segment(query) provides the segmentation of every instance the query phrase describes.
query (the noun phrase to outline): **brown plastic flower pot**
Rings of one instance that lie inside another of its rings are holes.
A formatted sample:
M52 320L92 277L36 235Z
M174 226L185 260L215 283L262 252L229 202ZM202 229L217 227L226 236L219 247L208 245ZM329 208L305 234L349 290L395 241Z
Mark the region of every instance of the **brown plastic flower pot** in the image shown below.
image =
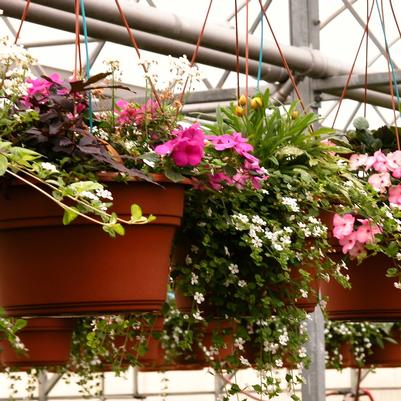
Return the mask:
M23 370L35 367L52 367L65 365L68 361L70 353L72 335L74 324L74 319L62 318L37 318L28 320L27 326L22 329L18 334L19 337L28 350L27 353L19 353L14 350L5 339L1 343L2 352L0 354L1 364L6 367L19 368Z
M63 210L37 191L25 185L15 185L4 190L0 195L0 303L11 316L46 316L119 312L141 310L159 310L166 299L169 265L169 257L174 233L181 220L184 200L184 185L165 181L160 186L139 180L127 183L108 182L108 187L114 194L113 210L121 217L129 220L131 203L141 205L144 215L153 214L157 219L150 224L127 226L125 236L112 238L97 225L80 218L67 226L62 225Z
M345 289L332 279L330 282L321 282L320 286L322 295L328 297L326 309L330 319L335 320L351 320L360 321L364 320L379 321L393 321L401 319L401 290L394 288L394 279L386 277L386 270L393 265L393 261L381 253L366 259L359 265L354 261L348 262L351 289Z

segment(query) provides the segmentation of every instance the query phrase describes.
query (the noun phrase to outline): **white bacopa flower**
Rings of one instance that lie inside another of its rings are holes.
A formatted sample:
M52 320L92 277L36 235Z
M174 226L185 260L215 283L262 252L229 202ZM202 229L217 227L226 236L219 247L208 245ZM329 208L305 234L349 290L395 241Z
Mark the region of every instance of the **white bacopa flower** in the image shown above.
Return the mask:
M112 193L108 190L104 189L97 189L95 192L98 197L101 198L110 200L114 200L113 199Z
M204 296L203 294L199 292L195 292L194 297L194 301L195 299L196 303L200 304L205 301Z
M81 194L81 196L91 200L98 201L99 199L99 197L93 193L89 191L82 191Z
M43 169L48 171L52 173L57 173L58 171L58 170L54 164L47 162L41 162L40 164Z
M235 264L231 263L228 267L228 269L229 269L231 273L235 275L239 273L239 269L237 264Z
M307 298L308 296L308 292L306 290L302 289L300 289L302 299L303 298Z
M205 319L201 316L201 312L200 311L196 311L198 312L193 313L193 318L197 320L203 320Z
M246 281L244 280L239 280L238 282L238 286L241 287L242 287L246 286Z
M186 255L185 262L186 265L188 265L192 264L192 258L188 255Z
M247 360L249 359L247 359L241 355L239 358L241 365L245 366L249 366L250 367L251 365L249 361Z
M199 251L199 247L198 247L195 245L191 245L191 252L194 252L192 253L197 254Z
M227 247L225 245L224 247L224 251L226 256L230 256L230 253Z
M275 362L276 367L280 368L283 367L283 361L281 359L277 359Z
M401 283L399 282L394 282L394 287L397 289L401 289Z
M197 285L198 283L198 276L194 273L192 271L191 276L191 284L193 285Z
M239 350L243 350L244 348L243 344L244 346L245 340L241 337L239 337L234 340L234 347L238 348Z

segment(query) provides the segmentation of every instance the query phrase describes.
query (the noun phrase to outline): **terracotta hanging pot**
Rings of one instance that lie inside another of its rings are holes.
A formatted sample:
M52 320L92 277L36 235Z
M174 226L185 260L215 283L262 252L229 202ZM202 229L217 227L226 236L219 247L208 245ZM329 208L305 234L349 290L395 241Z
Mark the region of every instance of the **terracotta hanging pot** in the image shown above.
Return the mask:
M52 367L65 365L68 361L70 353L72 335L74 324L74 319L64 318L36 318L27 320L27 325L17 334L28 350L27 353L17 353L5 340L1 342L1 346L2 350L0 354L1 364L6 367L19 368L24 370L35 367Z
M391 330L390 336L398 342L396 343L385 342L383 348L375 344L372 348L372 354L366 357L366 365L378 367L383 368L392 368L401 367L401 334L400 330Z
M200 327L199 330L204 330L204 337L202 341L202 347L195 345L191 352L186 355L180 356L178 359L171 362L166 362L164 352L159 341L153 338L149 341L149 352L140 358L141 365L140 370L146 372L155 371L184 370L199 370L209 366L211 361L206 357L203 347L207 349L213 345L213 336L214 332L221 333L223 329L228 331L223 337L224 346L219 349L217 354L213 356L214 361L223 362L229 356L233 354L234 350L234 339L232 335L232 331L236 323L228 320L216 320L208 323L207 328ZM156 351L158 348L158 354Z
M386 277L386 270L393 265L392 260L382 254L366 258L359 266L354 260L347 264L349 268L348 273L350 277L351 289L345 289L332 279L330 282L321 282L320 287L322 295L328 297L326 309L330 319L335 320L354 320L359 321L363 320L378 321L393 321L401 319L401 294L400 290L394 287L394 279Z
M125 236L112 239L97 225L80 218L67 226L62 225L63 210L37 191L25 185L15 185L0 193L0 303L11 316L45 316L118 312L140 310L159 310L166 299L170 249L176 228L180 223L183 211L184 185L160 179L160 186L142 181L133 181L126 183L106 182L114 197L113 209L120 217L130 220L130 205L135 203L141 206L144 215L153 214L157 218L151 224L127 226Z

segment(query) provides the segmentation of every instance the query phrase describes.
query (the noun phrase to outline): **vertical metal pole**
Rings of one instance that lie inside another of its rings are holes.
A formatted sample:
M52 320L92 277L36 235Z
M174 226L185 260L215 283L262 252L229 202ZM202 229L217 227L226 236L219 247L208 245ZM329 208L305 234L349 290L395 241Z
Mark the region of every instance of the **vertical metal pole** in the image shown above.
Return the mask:
M319 9L319 0L289 0L290 35L291 45L299 47L309 47L315 49L319 49L320 45L320 32ZM311 79L305 78L298 86L300 90L304 103L312 109L317 108L314 104L314 92L312 88L312 84Z
M324 331L324 317L318 306L308 321L308 331L310 339L307 345L307 351L312 360L310 367L303 372L306 383L302 387L302 401L325 401L325 354ZM319 37L320 33L319 8L319 0L290 0L289 4L291 45L302 47L309 47L315 49L319 49L320 43ZM315 102L315 94L312 87L312 83L310 78L305 78L298 86L304 103L313 111L317 111L318 106Z
M39 371L37 381L38 379L38 401L47 401L47 376L46 372L42 371Z
M312 362L309 368L304 370L303 373L305 380L305 384L302 385L302 401L325 401L325 350L324 327L324 317L319 307L318 306L310 316L311 318L308 322L308 331L310 339L306 347L309 356L311 356Z

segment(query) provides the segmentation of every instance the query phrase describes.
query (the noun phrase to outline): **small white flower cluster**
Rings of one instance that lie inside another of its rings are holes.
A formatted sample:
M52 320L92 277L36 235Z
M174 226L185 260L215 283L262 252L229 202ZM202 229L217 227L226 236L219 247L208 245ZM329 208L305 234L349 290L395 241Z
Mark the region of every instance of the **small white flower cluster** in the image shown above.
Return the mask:
M92 129L92 134L97 137L101 139L101 140L108 141L109 139L109 134L104 130L96 126L95 125Z
M311 216L309 216L307 220L308 220L308 224L307 224L303 222L298 222L298 226L300 227L304 234L306 238L312 237L317 238L325 236L327 232L327 228L318 218Z
M187 78L189 83L194 82L199 82L201 78L201 75L196 65L192 66L186 55L179 58L175 58L171 56L166 57L156 60L143 60L138 64L144 65L147 71L144 75L145 79L150 80L158 91L168 91L175 93L182 91ZM188 85L187 89L190 89Z
M196 275L193 271L191 274L191 285L197 285L199 281L199 279L198 275Z
M267 229L265 230L265 234L266 238L270 241L273 249L280 252L284 251L287 248L289 248L292 242L290 235L292 233L292 229L289 227L285 227L285 228L281 230L271 231Z
M110 191L103 188L104 189L98 189L95 191L96 195L100 198L107 199L112 201L113 199L112 193Z
M282 204L286 206L293 212L299 212L300 210L297 200L295 198L287 197L282 197Z
M24 49L20 46L14 44L8 37L0 38L0 74L1 84L0 89L2 93L2 96L10 96L14 95L21 96L26 94L27 87L25 80L29 73L30 66L35 63L34 58Z
M195 302L199 304L201 304L205 299L203 294L199 292L195 292L194 297Z
M51 173L57 173L58 171L57 167L53 164L48 162L41 162L40 165L43 169Z

